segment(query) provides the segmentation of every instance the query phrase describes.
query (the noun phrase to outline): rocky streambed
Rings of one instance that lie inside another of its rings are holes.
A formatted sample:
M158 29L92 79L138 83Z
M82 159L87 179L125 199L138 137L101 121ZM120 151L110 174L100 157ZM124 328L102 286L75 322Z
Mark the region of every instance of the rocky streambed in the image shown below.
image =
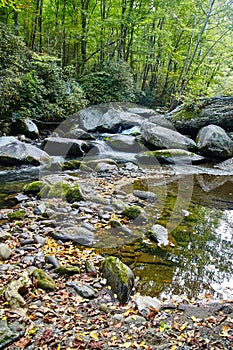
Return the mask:
M19 146L17 156L20 162L12 166L13 147L17 147L17 140L3 139L2 157L4 165L0 172L2 191L1 229L0 266L2 294L1 323L1 334L6 337L0 348L53 349L107 349L113 348L146 349L209 348L229 349L232 345L232 268L233 199L232 188L232 159L221 153L219 157L207 156L206 149L202 152L198 150L193 138L164 131L166 120L150 110L121 106L120 110L108 108L84 111L78 125L71 119L57 129L43 144L44 153L36 152L34 160L24 140ZM133 287L130 275L127 283L116 285L110 281L108 272L103 273L102 264L108 256L114 256L134 273L136 279ZM11 281L16 281L16 305L12 305L12 298L7 299L6 289L12 292ZM227 137L227 141L221 148L230 155L232 145ZM47 285L41 284L41 276L48 278ZM6 168L7 159L6 153L10 149L10 161ZM164 126L155 127L156 122Z

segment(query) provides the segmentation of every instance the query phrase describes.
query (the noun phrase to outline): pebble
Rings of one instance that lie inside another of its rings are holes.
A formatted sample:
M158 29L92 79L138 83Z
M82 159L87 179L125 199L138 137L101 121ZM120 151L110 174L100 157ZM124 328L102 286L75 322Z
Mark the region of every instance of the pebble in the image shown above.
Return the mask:
M11 254L11 250L7 244L1 243L0 246L0 260L8 260Z

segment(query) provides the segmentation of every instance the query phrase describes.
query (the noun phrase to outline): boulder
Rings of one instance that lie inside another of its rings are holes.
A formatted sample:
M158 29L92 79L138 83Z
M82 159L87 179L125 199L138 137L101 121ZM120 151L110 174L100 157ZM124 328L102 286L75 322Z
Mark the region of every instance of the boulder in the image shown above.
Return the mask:
M157 159L160 163L171 164L187 164L198 163L202 162L205 158L204 157L193 152L188 151L183 149L167 149L163 150L157 150L153 151L141 152L135 156L138 159L139 163L151 164L155 164L156 163L155 159Z
M93 232L83 227L70 226L72 227L61 228L57 231L53 231L50 233L53 238L57 240L60 240L64 242L69 241L71 241L79 245L90 246L93 244L94 240L94 236Z
M200 130L197 136L197 146L201 153L206 156L209 157L226 158L233 157L233 142L230 137L229 137L225 131L225 130L218 126L214 125L208 125Z
M29 164L38 165L50 162L50 156L46 153L33 145L24 143L13 137L3 136L5 137L0 137L0 163L12 165L25 164Z
M65 134L65 137L77 139L82 140L95 140L95 137L91 134L78 127L76 126L78 125L73 125L71 129Z
M139 206L135 205L133 205L126 207L123 211L122 213L123 215L128 217L130 219L136 219L141 216L145 216L145 213L143 209Z
M193 103L193 105L189 106L184 105L180 106L171 112L166 116L172 123L177 130L182 133L194 136L196 136L199 130L203 127L213 124L219 126L223 128L227 131L233 131L233 96L222 96L206 99L202 99L197 103Z
M120 130L128 129L136 125L141 125L142 121L146 119L151 116L153 112L148 113L148 109L138 108L138 106L134 105L127 107L127 104L115 103L111 103L109 104L102 104L94 106L89 107L83 110L79 114L79 119L80 127L88 131L92 131L96 130L101 131L118 132L120 128Z
M39 138L39 131L36 125L33 121L28 118L24 119L18 119L13 123L12 124L12 130L11 130L14 135L17 135L22 134L31 139L35 139Z
M149 238L154 241L158 243L158 245L163 245L165 246L169 244L168 235L168 230L164 227L162 225L156 224L155 225L154 224L148 234Z
M141 151L143 146L138 142L136 141L134 136L130 135L118 134L116 135L110 136L106 138L106 142L113 150L125 152L135 152L133 153L139 152Z
M73 139L72 138L52 137L48 137L50 138L45 139L45 144L44 148L46 152L50 155L57 156L82 156L91 149L92 146L87 144L85 141Z
M113 293L117 294L119 301L124 304L128 301L130 294L134 284L134 275L132 271L128 266L123 264L117 257L111 256L104 259L101 266L101 270L103 277L107 279L107 283L111 286Z
M151 117L150 117L148 121L162 127L167 128L172 130L176 130L175 129L172 123L167 119L163 116L159 115L155 115Z
M176 131L165 128L149 122L144 122L141 127L141 136L144 141L150 145L150 148L159 149L165 149L163 148L172 149L193 149L196 147L196 143L191 139L187 137L182 135Z

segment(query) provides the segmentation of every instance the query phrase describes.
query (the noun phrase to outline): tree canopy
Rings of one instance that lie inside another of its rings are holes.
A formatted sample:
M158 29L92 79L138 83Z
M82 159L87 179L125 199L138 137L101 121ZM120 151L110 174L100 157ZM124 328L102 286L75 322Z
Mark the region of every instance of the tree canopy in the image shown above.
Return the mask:
M167 0L163 1L155 0L51 0L23 0L15 1L0 0L0 21L8 25L14 32L15 36L21 36L25 42L26 46L38 54L44 54L58 57L61 69L71 65L77 81L84 81L83 86L89 96L90 89L99 82L103 85L103 75L106 80L115 64L120 64L129 82L131 78L127 76L127 70L132 75L135 85L131 95L134 100L136 91L139 102L151 105L166 104L173 107L186 98L217 93L232 92L232 49L233 43L232 36L233 0ZM90 101L98 103L103 100L98 93L98 97L90 97ZM227 82L228 89L223 85L223 76ZM104 72L101 78L99 72Z

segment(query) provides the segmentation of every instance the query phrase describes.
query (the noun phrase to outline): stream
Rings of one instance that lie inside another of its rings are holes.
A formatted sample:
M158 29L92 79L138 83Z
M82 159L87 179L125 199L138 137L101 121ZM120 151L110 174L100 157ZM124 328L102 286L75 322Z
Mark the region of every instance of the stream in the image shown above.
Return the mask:
M210 295L217 299L230 299L233 294L233 279L232 272L233 250L233 173L218 170L211 164L195 166L191 165L181 165L167 166L155 164L154 169L156 174L165 176L150 176L151 166L143 166L146 179L131 178L120 186L119 191L129 194L136 190L150 191L156 194L158 198L158 203L147 203L145 209L149 220L144 226L133 221L129 226L133 234L128 239L124 237L122 241L110 236L109 237L100 229L97 234L97 244L95 248L103 254L110 254L118 256L133 269L135 275L140 277L141 293L159 297L169 298L173 295L184 295L190 298L200 298ZM41 170L37 167L24 166L16 167L0 168L0 209L14 206L12 195L21 192L24 185L38 177ZM116 160L120 169L128 162L135 162L135 153L113 151L103 140L97 140L94 150L88 154L88 159L112 158ZM168 228L170 245L160 245L148 239L145 234L151 225L158 224Z

